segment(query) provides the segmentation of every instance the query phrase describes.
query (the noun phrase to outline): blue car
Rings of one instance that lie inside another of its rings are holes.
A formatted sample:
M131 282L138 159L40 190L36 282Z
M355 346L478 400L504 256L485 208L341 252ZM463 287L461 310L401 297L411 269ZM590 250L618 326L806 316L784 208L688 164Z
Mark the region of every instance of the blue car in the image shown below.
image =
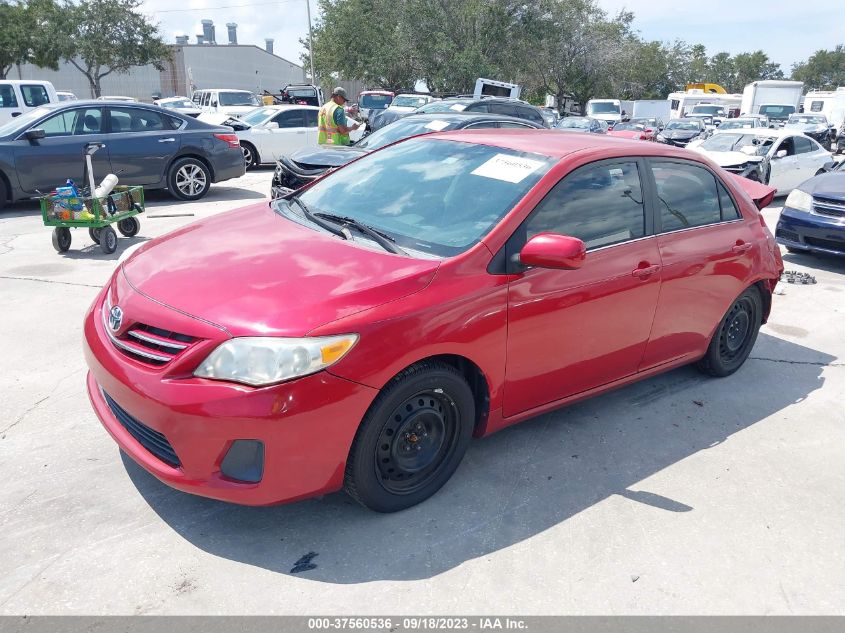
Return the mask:
M787 198L776 228L776 240L793 253L823 253L837 255L845 255L845 170L840 162L828 172L811 178L792 191Z

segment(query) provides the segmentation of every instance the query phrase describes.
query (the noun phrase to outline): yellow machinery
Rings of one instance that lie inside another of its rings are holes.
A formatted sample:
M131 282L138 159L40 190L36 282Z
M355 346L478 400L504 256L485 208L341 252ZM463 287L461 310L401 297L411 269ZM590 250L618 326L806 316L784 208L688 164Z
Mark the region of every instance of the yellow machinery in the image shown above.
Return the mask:
M727 94L727 91L721 86L717 84L713 83L688 83L685 87L685 91L689 91L695 89L701 90L706 93Z

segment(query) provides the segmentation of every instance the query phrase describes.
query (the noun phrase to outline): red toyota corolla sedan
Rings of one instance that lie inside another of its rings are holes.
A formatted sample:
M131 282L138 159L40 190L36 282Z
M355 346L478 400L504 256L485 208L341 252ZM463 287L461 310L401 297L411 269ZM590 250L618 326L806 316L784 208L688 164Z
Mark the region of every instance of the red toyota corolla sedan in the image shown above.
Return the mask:
M97 415L121 448L158 479L180 490L237 503L260 505L291 501L345 488L356 500L377 511L396 511L421 502L440 488L458 467L472 436L483 436L546 411L694 361L708 375L727 376L743 365L770 310L772 293L782 269L779 251L758 210L774 193L770 188L725 173L704 157L662 145L551 131L488 130L441 133L406 140L359 159L286 198L215 216L148 243L120 266L88 311L84 325L90 398Z

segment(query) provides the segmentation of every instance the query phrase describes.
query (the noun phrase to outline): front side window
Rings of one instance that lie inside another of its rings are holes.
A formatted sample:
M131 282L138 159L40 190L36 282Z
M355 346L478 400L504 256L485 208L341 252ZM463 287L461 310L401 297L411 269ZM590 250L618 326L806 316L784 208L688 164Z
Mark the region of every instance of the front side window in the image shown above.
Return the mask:
M717 223L721 221L722 215L715 177L706 169L690 164L673 162L653 161L652 170L656 184L657 202L660 216L662 232L667 232Z
M74 133L74 124L77 114L82 111L71 110L62 112L43 121L37 128L43 129L47 137L69 136Z
M515 151L493 146L439 139L420 139L409 140L368 155L323 178L299 195L300 199L313 213L321 212L351 217L386 233L395 239L398 245L408 250L441 257L457 255L475 244L490 231L539 180L554 162L552 158L538 154ZM295 213L298 207L294 202L289 213ZM288 205L281 200L277 204Z
M280 113L272 120L278 124L279 128L296 128L305 127L305 118L303 110L291 110Z
M269 108L257 108L245 114L238 117L241 120L247 123L251 126L258 125L271 117L279 111L277 109L268 107Z
M318 110L304 110L305 120L305 127L318 127Z
M18 107L18 103L13 86L9 84L0 84L0 107L5 108L11 108Z
M41 85L31 85L23 84L21 87L21 93L25 104L29 107L37 107L49 103L49 97L46 88Z
M645 236L645 217L641 181L636 161L602 163L583 167L568 175L554 187L533 212L524 225L526 241L537 234L548 232L580 238L589 249L612 245Z

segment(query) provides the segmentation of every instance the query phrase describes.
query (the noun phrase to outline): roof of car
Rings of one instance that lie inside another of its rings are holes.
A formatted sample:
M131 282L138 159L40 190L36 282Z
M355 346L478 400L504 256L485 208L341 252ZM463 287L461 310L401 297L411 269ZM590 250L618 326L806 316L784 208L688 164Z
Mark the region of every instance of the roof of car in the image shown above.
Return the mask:
M585 150L607 150L617 154L643 155L650 154L690 158L690 153L685 150L656 143L644 143L640 140L631 140L599 134L572 134L549 129L523 130L516 129L460 130L446 131L430 135L434 138L474 143L499 147L515 151L540 154L555 158L562 158L572 153Z

